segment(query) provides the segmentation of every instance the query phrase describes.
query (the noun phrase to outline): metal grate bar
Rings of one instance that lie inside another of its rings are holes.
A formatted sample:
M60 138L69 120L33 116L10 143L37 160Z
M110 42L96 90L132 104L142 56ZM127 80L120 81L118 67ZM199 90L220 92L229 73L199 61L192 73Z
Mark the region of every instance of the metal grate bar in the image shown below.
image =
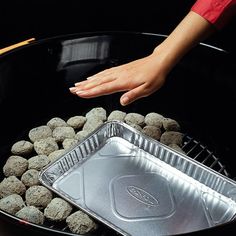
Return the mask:
M213 158L214 160L213 153L211 151L202 162L202 164L204 164L211 158Z
M197 159L203 154L205 154L203 153L207 150L205 146L200 152L193 157L193 159Z

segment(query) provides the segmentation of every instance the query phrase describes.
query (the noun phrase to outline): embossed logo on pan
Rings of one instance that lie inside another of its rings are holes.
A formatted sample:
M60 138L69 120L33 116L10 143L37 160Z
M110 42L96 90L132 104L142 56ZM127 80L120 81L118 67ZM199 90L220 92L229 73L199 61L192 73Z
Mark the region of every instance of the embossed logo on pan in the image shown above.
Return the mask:
M158 206L159 204L158 200L153 196L149 193L142 189L135 186L128 186L127 189L127 191L131 197L132 197L146 205L151 206L151 207Z

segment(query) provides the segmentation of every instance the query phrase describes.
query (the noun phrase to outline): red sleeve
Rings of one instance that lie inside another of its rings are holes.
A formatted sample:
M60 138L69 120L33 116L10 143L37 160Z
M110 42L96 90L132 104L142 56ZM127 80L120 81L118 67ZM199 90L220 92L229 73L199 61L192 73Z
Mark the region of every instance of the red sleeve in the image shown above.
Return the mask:
M195 4L192 6L191 10L200 15L211 23L213 24L219 29L223 27L228 23L232 16L236 14L236 0L197 0Z

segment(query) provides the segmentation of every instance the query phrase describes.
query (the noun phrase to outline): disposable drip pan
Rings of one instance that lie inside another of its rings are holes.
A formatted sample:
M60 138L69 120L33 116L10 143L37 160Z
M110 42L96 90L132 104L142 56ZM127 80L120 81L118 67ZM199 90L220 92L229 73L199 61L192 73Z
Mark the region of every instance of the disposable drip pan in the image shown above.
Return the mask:
M236 182L183 154L176 151L136 130L125 123L118 121L110 121L103 124L84 140L63 155L40 172L39 179L41 183L59 195L91 216L112 228L122 235L138 236L143 235L155 236L160 235L171 235L196 231L228 222L234 219L236 214Z

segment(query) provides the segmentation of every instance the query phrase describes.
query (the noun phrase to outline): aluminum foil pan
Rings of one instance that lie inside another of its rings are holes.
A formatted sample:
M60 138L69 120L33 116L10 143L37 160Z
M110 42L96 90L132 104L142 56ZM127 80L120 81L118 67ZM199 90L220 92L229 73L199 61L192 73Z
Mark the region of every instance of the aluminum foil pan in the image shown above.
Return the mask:
M146 136L123 122L117 121L111 121L105 123L97 129L93 133L54 162L41 171L39 179L41 183L59 195L91 216L112 228L122 235L138 236L143 235L155 236L160 235L170 235L191 232L200 230L228 222L234 219L236 214L236 183L229 178L224 176L183 154L178 152L151 138Z

